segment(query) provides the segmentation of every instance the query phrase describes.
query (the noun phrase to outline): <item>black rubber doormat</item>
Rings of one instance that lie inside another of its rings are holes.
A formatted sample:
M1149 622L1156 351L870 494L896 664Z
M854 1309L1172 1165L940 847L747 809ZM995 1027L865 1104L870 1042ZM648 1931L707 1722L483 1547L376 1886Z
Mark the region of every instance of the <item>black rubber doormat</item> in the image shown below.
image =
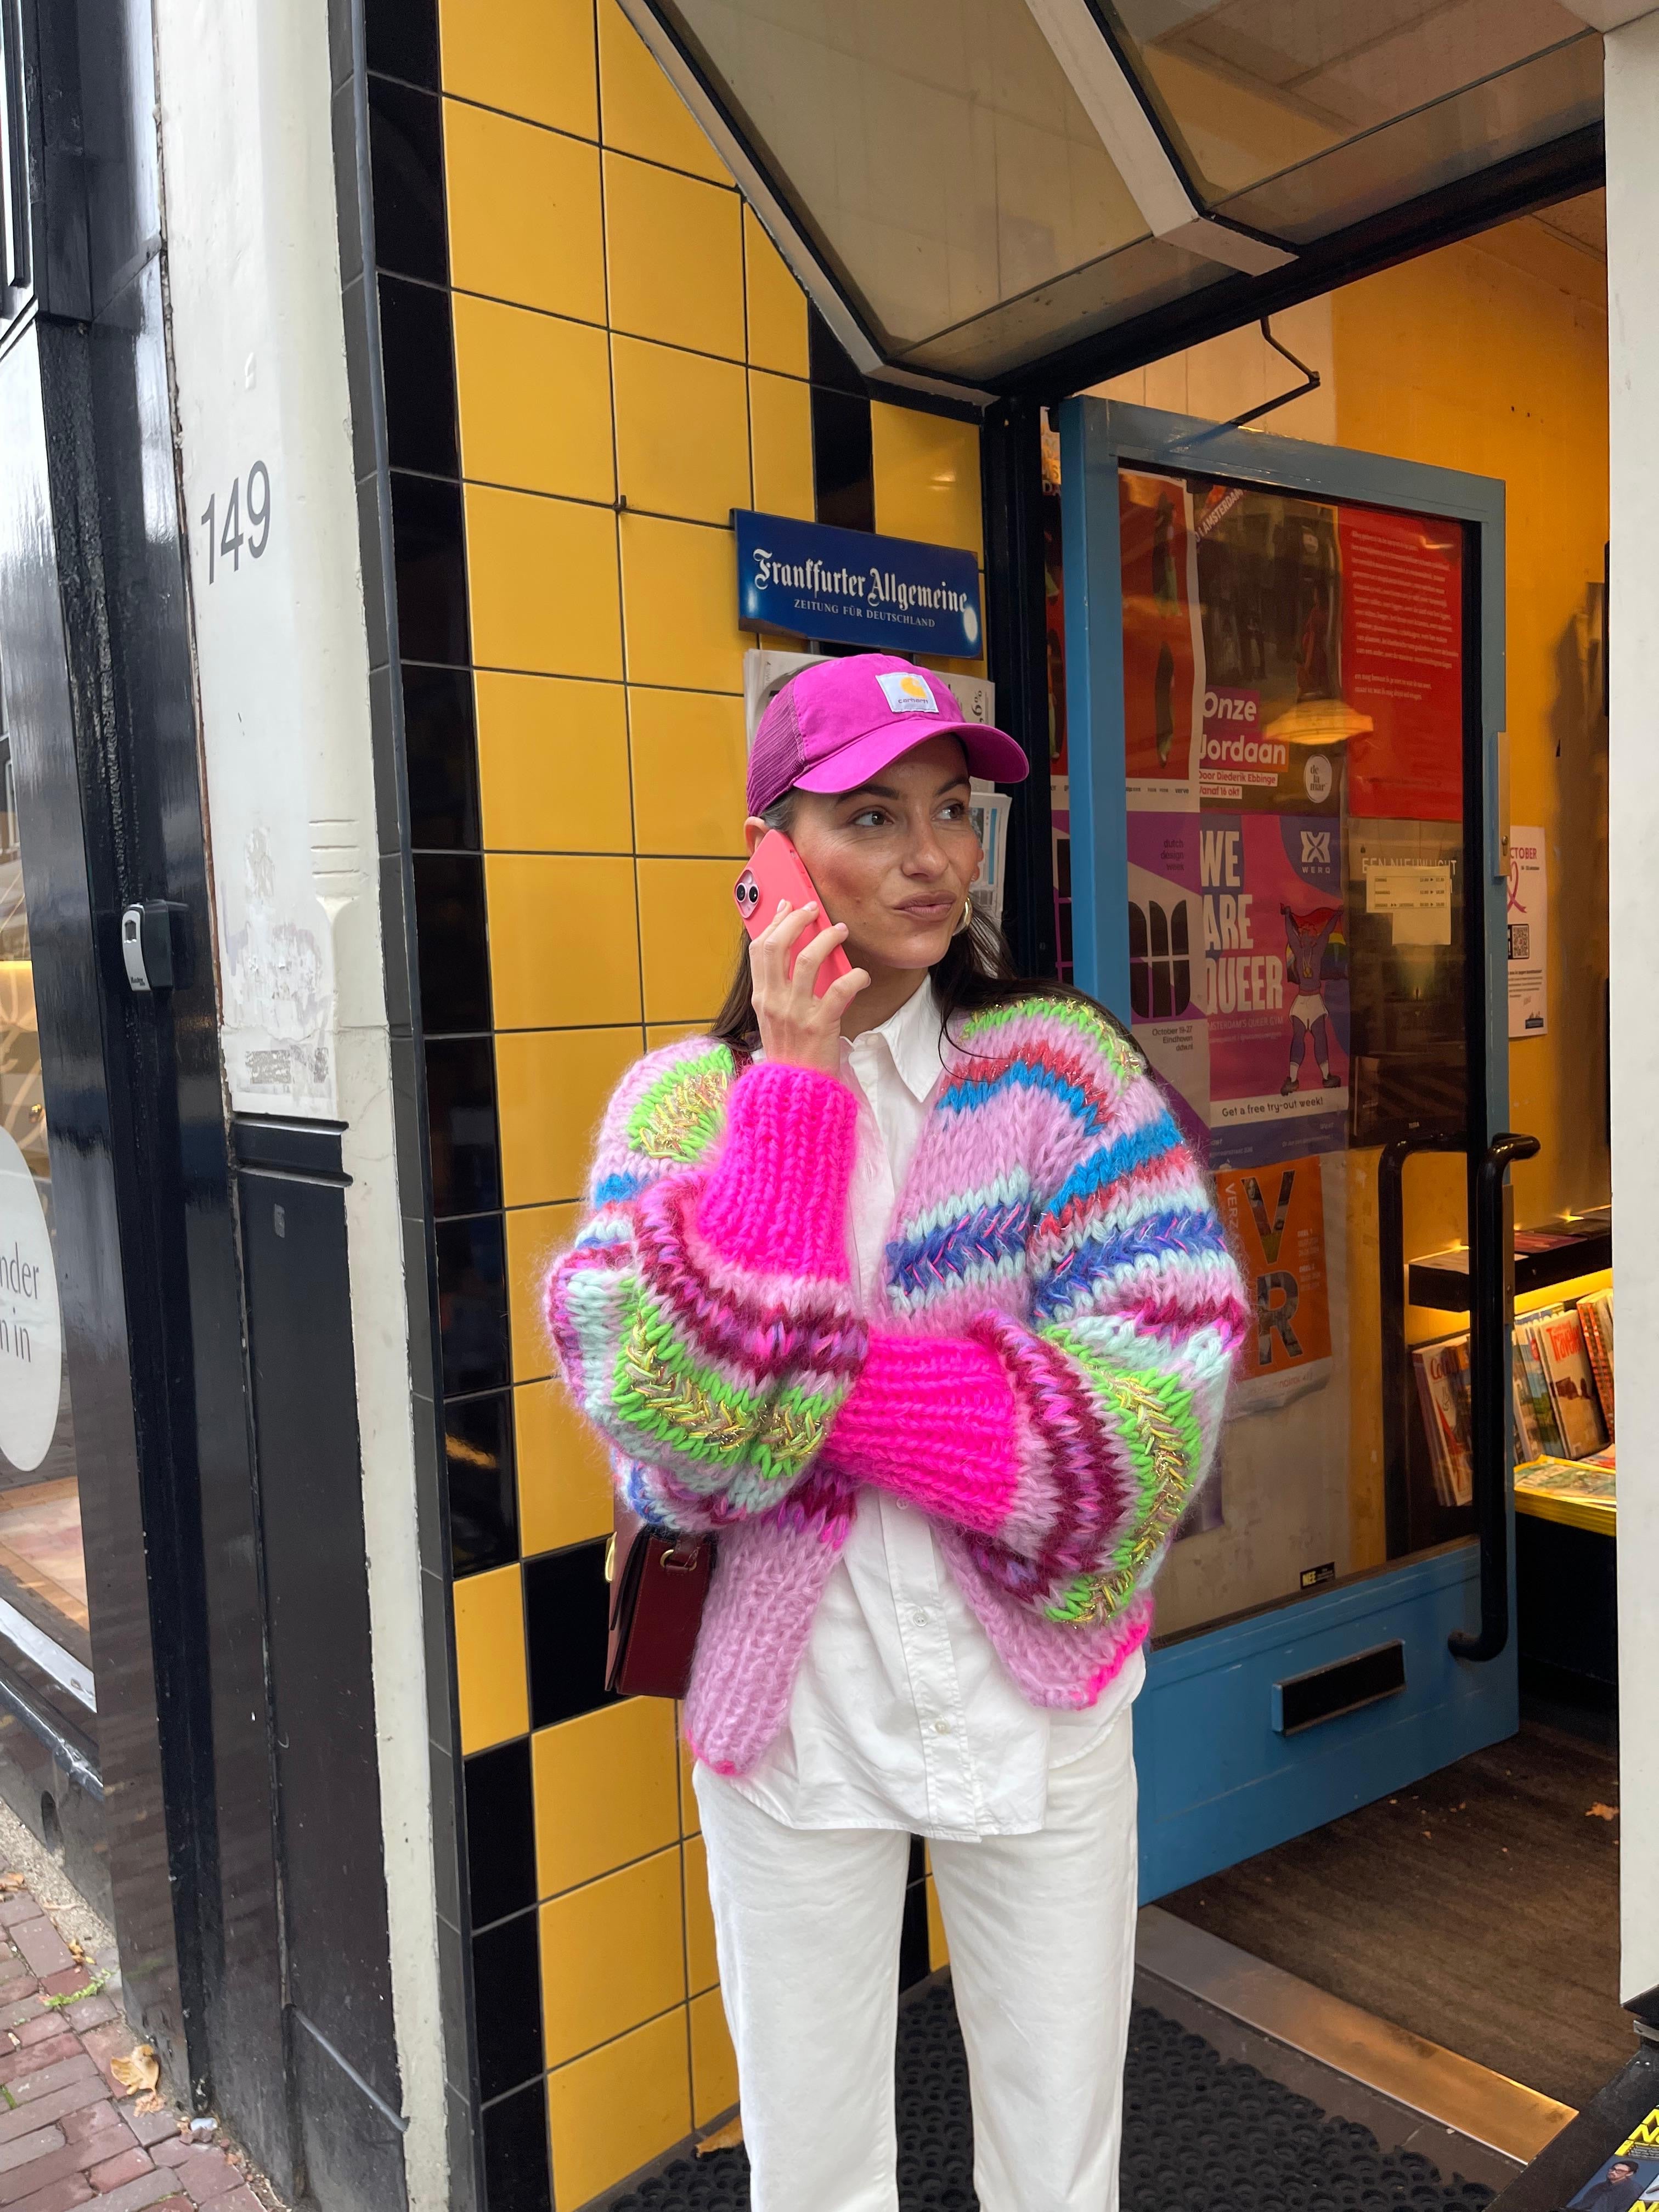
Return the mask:
M1128 2044L1121 2212L1382 2212L1382 2208L1468 2208L1490 2205L1493 2192L1483 2185L1442 2176L1419 2155L1383 2151L1370 2133L1353 2123L1328 2118L1316 2106L1244 2063L1225 2062L1201 2039L1146 2008L1135 2007ZM902 2212L975 2212L967 2064L947 1983L935 1985L901 2012L898 2046L899 2200ZM617 2212L742 2212L750 2203L747 2155L737 2149L696 2161L682 2160L612 2203Z

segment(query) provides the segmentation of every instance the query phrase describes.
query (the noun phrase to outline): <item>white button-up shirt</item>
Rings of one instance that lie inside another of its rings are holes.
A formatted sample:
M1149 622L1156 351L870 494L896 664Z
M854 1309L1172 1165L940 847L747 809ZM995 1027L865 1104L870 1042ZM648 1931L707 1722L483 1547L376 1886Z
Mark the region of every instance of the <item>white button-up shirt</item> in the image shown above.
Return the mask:
M846 1544L821 1599L785 1726L757 1768L729 1784L781 1822L798 1828L893 1827L944 1840L1037 1832L1046 1820L1048 1771L1083 1755L1133 1697L1145 1675L1138 1651L1091 1710L1080 1712L1036 1709L1022 1697L944 1563L927 1516L874 1487L862 1489ZM842 1048L842 1074L859 1098L858 1146L849 1210L850 1259L866 1313L878 1316L885 1250L898 1198L943 1069L938 1002L927 981L892 1018Z

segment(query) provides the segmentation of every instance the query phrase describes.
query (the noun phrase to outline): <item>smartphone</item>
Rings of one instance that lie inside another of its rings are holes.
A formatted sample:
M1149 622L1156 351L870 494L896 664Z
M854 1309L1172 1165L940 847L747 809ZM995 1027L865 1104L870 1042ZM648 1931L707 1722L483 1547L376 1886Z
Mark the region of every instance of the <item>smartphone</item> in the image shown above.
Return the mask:
M820 898L793 842L783 831L769 830L736 881L734 896L750 939L757 938L775 920L780 902L787 899L793 911L816 902L819 914L790 950L790 974L799 952L828 923ZM834 946L819 966L814 986L814 997L823 998L832 982L851 972L851 964L842 945Z

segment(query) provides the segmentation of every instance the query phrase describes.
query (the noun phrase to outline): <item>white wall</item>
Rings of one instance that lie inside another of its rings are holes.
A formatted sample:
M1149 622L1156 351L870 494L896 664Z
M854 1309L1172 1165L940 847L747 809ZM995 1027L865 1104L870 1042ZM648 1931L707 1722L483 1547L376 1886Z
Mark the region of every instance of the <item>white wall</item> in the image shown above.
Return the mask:
M448 2202L442 2051L406 1316L380 915L367 639L358 543L330 128L326 0L155 0L172 362L192 603L227 1083L234 1109L343 1121L349 1256L395 2020L408 2130L404 2143L411 2204L436 2211ZM234 484L245 534L254 464L268 479L269 520L261 552L210 550L203 517L212 500L220 538Z
M1620 1346L1618 1577L1620 1613L1622 1993L1627 2002L1659 1986L1659 1664L1655 1665L1653 1627L1659 1607L1659 1362L1650 1355L1659 1331L1659 1023L1654 1019L1652 969L1653 878L1659 851L1659 303L1655 246L1659 221L1659 14L1609 34L1606 52L1611 518L1609 842L1613 1206Z

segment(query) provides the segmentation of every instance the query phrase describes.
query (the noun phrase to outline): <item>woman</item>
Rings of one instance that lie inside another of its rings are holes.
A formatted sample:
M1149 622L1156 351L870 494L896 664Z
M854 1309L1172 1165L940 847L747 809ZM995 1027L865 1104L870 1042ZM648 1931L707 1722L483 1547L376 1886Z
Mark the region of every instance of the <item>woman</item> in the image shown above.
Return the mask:
M1136 1882L1129 1704L1140 1682L1152 1574L1212 1455L1244 1308L1209 1191L1124 1032L1080 994L1018 981L967 896L981 858L969 811L971 771L1013 781L1027 766L1012 738L966 720L945 681L889 656L860 655L805 669L767 708L750 758L748 844L785 828L826 908L781 911L748 951L713 1035L650 1053L625 1078L605 1118L585 1230L550 1282L550 1322L569 1384L615 1452L618 1480L635 1510L674 1528L719 1529L718 1560L684 1708L757 2212L890 2212L896 2203L893 2072L896 1965L911 1833L927 1837L972 2077L977 2187L983 2212L1106 2212L1114 2206ZM855 964L817 999L812 981L837 943Z

